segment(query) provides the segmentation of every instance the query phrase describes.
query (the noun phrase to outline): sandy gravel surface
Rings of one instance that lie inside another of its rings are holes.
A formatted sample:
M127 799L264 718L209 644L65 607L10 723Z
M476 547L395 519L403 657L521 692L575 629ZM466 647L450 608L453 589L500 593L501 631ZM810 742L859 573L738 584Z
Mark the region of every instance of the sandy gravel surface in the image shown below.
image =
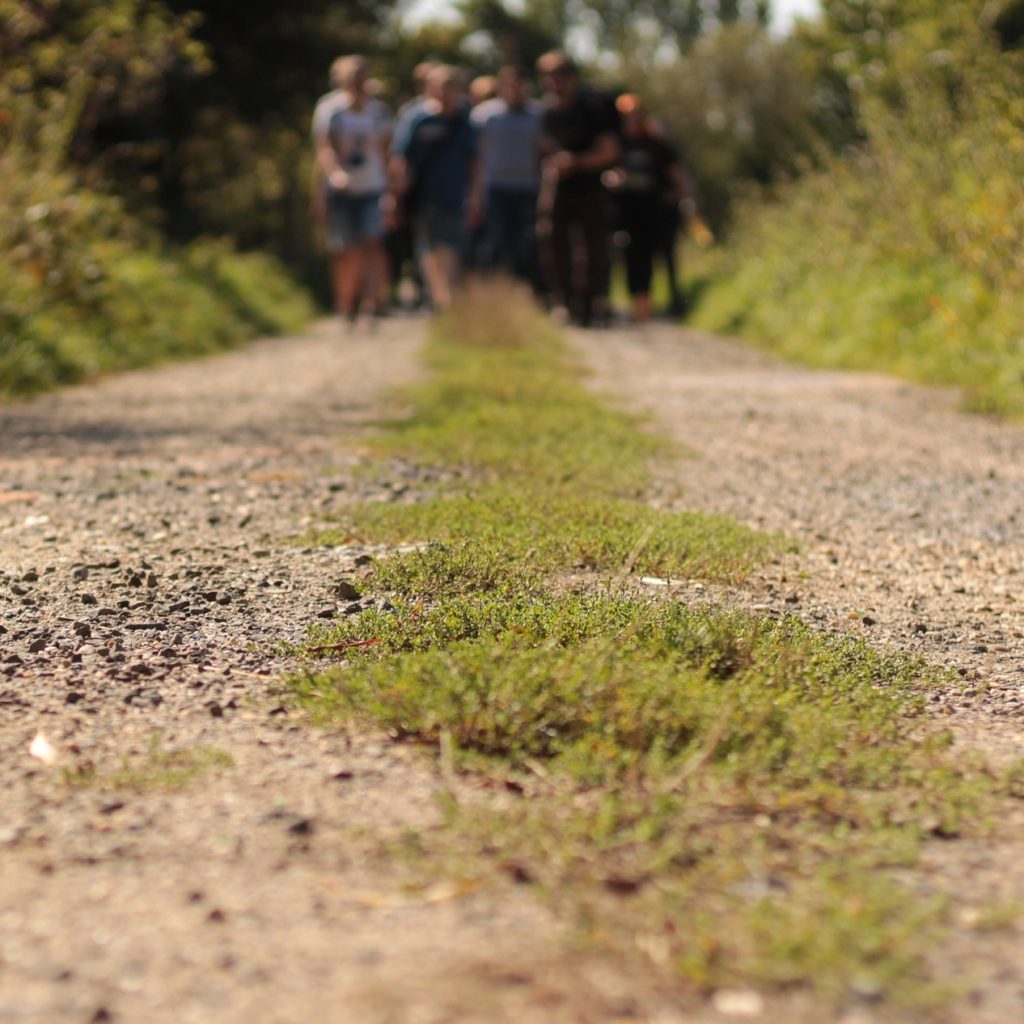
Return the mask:
M650 416L654 429L675 439L690 452L663 481L666 501L731 515L757 528L782 531L797 540L800 550L761 571L738 592L684 582L675 589L682 600L720 599L768 614L794 613L822 629L850 632L880 646L901 649L953 670L957 681L933 696L933 711L949 724L963 749L980 750L999 766L1024 758L1024 428L961 413L955 392L917 387L881 376L811 371L787 365L735 342L666 326L575 335L575 342L589 365L598 388ZM1019 814L990 842L937 844L926 856L924 885L952 891L984 905L1024 905L1024 819ZM972 1001L957 1018L977 1024L1024 1020L1024 931L1019 925L992 937L963 931L946 953L980 979Z
M291 662L279 643L302 638L309 623L354 604L342 584L358 578L362 549L311 550L282 544L339 503L355 498L386 498L403 483L371 487L353 475L363 431L382 413L381 395L414 375L422 322L396 319L374 336L341 337L335 324L202 362L130 374L0 409L0 1013L0 1022L262 1023L606 1020L635 1007L621 973L557 960L562 936L552 917L518 889L424 884L421 875L380 852L410 831L437 825L439 785L429 758L373 738L323 734L290 716L273 690ZM101 784L128 764L135 771L171 755L214 762L185 788L114 788ZM28 755L37 732L44 733L57 758L51 767Z
M342 337L334 325L197 363L129 374L0 410L0 1021L424 1024L495 1022L693 1024L734 1019L681 1000L652 973L579 950L561 924L523 888L493 878L425 881L405 837L438 826L441 788L431 757L381 738L319 732L287 710L275 688L293 662L280 643L302 639L309 622L359 604L348 591L369 552L361 548L309 549L283 543L345 501L399 496L410 480L370 484L356 472L362 438L386 408L381 396L415 374L422 323L396 319L377 334ZM726 342L660 327L646 334L607 331L578 338L601 387L654 414L655 422L694 449L664 493L682 488L682 501L796 535L803 552L769 568L740 593L679 587L681 599L726 598L772 614L783 611L914 651L961 671L963 680L935 701L965 743L1008 757L1021 750L1021 544L1015 521L1022 492L1024 431L958 415L952 398L875 378L795 372ZM958 1019L985 1024L1022 1019L1024 946L1017 930L986 937L965 928L954 955L978 976L977 994ZM974 888L979 907L1023 893L1024 852L1010 822L998 843L945 845L927 863L922 885ZM204 769L185 787L115 788L103 781L175 757ZM761 1021L823 1024L819 1010L781 997L769 1002ZM40 731L53 748L51 766L28 754ZM874 1024L868 1005L842 1017L846 1024Z

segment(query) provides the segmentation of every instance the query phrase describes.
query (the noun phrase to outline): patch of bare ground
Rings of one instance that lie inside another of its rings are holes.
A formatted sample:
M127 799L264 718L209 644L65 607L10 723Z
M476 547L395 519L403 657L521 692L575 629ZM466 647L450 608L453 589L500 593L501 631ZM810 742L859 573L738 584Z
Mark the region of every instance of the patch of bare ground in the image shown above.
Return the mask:
M947 721L959 746L1004 766L1024 757L1024 440L1024 427L960 413L956 393L927 389L868 374L817 372L789 366L728 340L666 326L575 335L598 389L650 415L654 427L695 452L663 478L664 501L729 514L752 526L785 532L799 542L800 552L777 560L737 589L681 581L673 588L682 601L716 600L770 615L795 614L821 629L852 633L878 646L901 650L952 670L957 680L932 696L932 712ZM915 880L923 889L966 893L975 907L934 954L939 970L964 970L975 980L953 1016L971 1024L999 1024L1024 1018L1024 926L1012 908L1024 905L1024 815L1017 809L988 841L937 842L928 848ZM981 917L993 910L1012 918L1010 925L989 931L975 927Z

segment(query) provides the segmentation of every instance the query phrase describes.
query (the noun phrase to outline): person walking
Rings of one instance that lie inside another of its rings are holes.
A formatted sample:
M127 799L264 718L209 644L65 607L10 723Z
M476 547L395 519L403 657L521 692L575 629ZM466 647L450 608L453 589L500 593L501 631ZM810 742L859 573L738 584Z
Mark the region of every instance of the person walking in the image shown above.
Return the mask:
M347 93L341 86L341 75L345 66L346 57L340 57L331 63L329 74L330 90L319 99L314 107L311 126L311 134L314 150L314 157L310 192L312 212L315 220L322 229L326 229L328 186L320 163L319 148L327 137L331 118L335 111L345 106L348 101Z
M609 220L607 196L601 181L602 173L617 162L619 155L615 114L604 97L582 86L575 63L559 50L541 56L537 65L546 93L540 131L541 185L538 207L538 234L547 282L552 293L555 313L561 318L569 317L584 327L607 317L607 288L609 277Z
M604 174L604 181L615 197L617 211L616 242L623 252L634 322L645 322L651 318L651 285L654 255L665 234L666 201L670 201L675 212L683 199L692 199L689 183L674 149L654 127L639 96L627 93L617 97L616 107L621 119L621 154L617 166Z
M390 303L393 308L402 307L402 282L407 281L411 292L410 301L411 308L416 309L422 306L426 300L426 290L415 251L410 213L401 198L392 194L387 197L384 220L385 224L384 243L387 259L390 288ZM437 61L428 60L418 63L412 71L413 94L399 106L395 120L394 137L400 137L405 133L407 124L427 99L427 82L433 69L439 65Z
M441 65L431 71L427 81L427 98L403 121L395 135L391 158L392 208L402 201L410 219L421 269L435 308L443 309L450 306L466 238L465 230L479 221L481 201L477 155L476 132L469 119L457 69Z
M327 185L327 226L332 280L338 312L350 323L354 323L360 310L372 316L376 314L381 283L379 279L383 262L381 239L383 231L381 203L387 184L386 160L391 136L391 119L386 106L367 91L368 69L366 60L358 55L343 58L337 74L346 99L331 112L326 133L321 135L317 144L318 163Z
M484 200L484 269L501 271L518 278L538 289L539 279L536 245L536 224L540 177L540 155L539 146L542 112L541 105L529 97L525 75L520 67L505 66L497 74L498 96L474 108L472 118L479 132L480 162Z

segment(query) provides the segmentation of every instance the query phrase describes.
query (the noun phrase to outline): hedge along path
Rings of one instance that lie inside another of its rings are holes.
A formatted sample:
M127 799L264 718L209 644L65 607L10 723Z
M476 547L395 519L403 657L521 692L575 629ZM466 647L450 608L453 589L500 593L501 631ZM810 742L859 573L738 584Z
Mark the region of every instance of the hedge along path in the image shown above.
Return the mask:
M796 990L812 1014L830 1013L861 999L920 1011L952 1000L954 988L928 971L926 956L955 915L955 901L921 886L912 871L931 842L982 835L1014 784L976 759L949 756L949 736L924 715L928 692L946 680L921 662L811 629L792 617L768 618L652 597L635 586L636 577L662 576L734 584L793 545L720 516L649 505L652 464L671 453L633 418L602 405L579 384L579 369L552 326L519 293L491 284L474 288L437 324L428 354L435 377L412 393L413 412L380 439L381 455L430 465L436 488L404 502L358 506L317 539L324 544L376 541L407 546L376 562L365 583L391 600L313 631L310 653L343 656L338 666L312 666L292 681L297 696L321 723L384 726L394 738L433 746L452 785L448 826L418 837L414 848L428 869L486 875L503 871L538 887L585 941L652 960L697 997L748 985L768 994Z

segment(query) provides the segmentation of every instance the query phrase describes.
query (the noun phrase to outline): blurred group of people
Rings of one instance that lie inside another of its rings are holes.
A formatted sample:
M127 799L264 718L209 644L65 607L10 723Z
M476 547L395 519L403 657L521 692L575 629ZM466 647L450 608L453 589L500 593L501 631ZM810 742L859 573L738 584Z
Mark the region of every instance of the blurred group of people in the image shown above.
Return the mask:
M317 179L314 190L317 214L324 224L336 307L347 321L380 314L401 300L399 288L405 282L407 303L448 307L460 276L467 271L508 274L526 282L558 318L585 326L604 324L611 317L610 292L614 250L622 253L634 320L645 321L652 315L651 284L655 259L664 260L672 312L681 313L685 305L674 259L684 215L696 215L695 192L674 148L636 94L608 95L585 86L573 61L563 52L550 52L537 61L542 97L535 99L525 70L510 65L494 76L467 81L460 69L444 64L424 63L414 71L415 95L392 114L363 57L343 56L331 67L332 90L317 103L313 119Z

